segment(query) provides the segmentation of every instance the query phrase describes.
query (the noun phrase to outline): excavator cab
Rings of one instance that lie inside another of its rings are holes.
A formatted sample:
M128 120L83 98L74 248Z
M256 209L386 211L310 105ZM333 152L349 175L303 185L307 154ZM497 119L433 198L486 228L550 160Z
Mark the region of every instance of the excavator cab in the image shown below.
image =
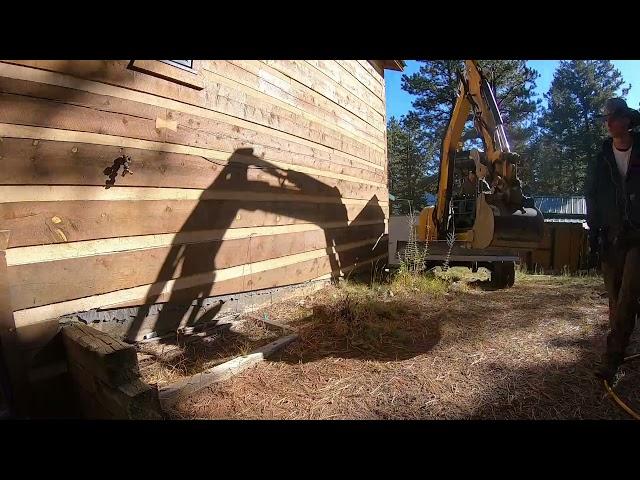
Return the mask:
M456 154L454 165L454 186L451 199L454 228L456 232L463 232L472 228L475 222L477 199L479 193L485 192L489 192L489 187L485 180L478 178L476 167L467 150Z

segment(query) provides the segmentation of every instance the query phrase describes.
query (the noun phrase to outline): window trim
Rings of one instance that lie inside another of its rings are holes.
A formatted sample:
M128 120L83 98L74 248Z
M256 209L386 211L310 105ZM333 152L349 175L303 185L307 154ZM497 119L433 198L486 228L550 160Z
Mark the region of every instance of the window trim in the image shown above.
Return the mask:
M193 69L195 61L196 60L191 60L191 67L184 65L172 60L159 60L160 62L165 63L172 66L188 71L192 73L198 73Z
M165 60L131 60L128 66L129 69L141 72L192 88L196 90L201 90L205 87L201 69L201 60L193 60L192 68Z

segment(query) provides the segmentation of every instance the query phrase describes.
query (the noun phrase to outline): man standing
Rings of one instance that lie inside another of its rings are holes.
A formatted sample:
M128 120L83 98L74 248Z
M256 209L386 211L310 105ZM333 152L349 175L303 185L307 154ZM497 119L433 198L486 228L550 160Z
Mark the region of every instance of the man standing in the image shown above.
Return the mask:
M636 314L640 313L640 134L630 131L640 124L640 112L629 108L622 98L612 98L606 102L603 116L610 138L604 141L601 151L589 167L586 180L585 194L587 206L587 222L589 227L590 261L592 267L600 257L605 286L608 293L610 331L608 335L606 351L596 372L599 377L612 383L621 364L635 324Z

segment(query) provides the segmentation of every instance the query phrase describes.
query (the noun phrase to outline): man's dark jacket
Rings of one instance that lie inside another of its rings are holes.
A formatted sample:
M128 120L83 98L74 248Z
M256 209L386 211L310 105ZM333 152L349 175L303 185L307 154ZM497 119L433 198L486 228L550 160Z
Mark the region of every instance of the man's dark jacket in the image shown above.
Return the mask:
M601 230L608 232L607 236L612 237L631 235L635 236L640 235L640 133L633 133L633 143L626 178L621 177L613 152L611 138L604 141L601 151L588 167L585 185L585 192L587 211L587 221L591 237Z

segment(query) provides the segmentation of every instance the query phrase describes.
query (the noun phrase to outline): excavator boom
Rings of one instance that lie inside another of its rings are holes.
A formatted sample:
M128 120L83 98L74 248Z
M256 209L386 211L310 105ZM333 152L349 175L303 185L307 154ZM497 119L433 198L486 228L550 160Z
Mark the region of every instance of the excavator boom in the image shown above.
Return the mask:
M491 86L475 60L466 60L464 74L460 73L458 95L442 144L438 190L435 207L428 207L421 212L418 227L418 237L422 239L445 240L453 235L456 241L467 247L476 249L497 248L530 249L539 244L543 235L543 218L541 212L534 207L533 199L525 197L522 192L521 182L517 176L517 167L520 157L511 151L501 115ZM475 173L476 183L475 194L461 199L454 194L454 170L461 167ZM460 149L463 131L470 114L484 146L484 151L472 150L466 153Z

